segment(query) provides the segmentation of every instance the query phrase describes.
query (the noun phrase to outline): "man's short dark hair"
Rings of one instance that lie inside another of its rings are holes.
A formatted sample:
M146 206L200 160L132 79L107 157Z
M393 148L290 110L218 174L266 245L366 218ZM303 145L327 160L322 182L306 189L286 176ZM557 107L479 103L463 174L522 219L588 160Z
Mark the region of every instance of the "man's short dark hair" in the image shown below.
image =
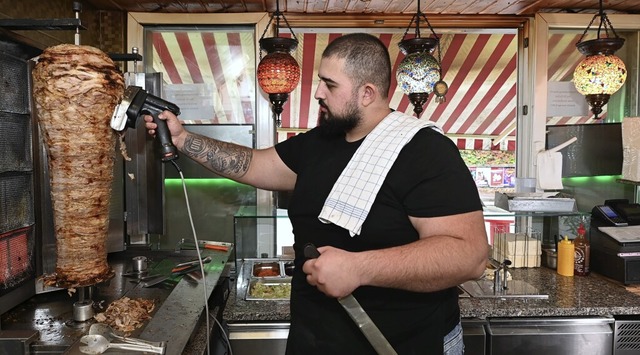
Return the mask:
M388 98L391 78L391 66L389 53L387 48L380 39L372 35L364 33L351 33L339 37L331 42L324 51L322 57L324 58L333 57L345 59L345 71L357 88L367 83L371 83L378 87L381 94L384 98Z

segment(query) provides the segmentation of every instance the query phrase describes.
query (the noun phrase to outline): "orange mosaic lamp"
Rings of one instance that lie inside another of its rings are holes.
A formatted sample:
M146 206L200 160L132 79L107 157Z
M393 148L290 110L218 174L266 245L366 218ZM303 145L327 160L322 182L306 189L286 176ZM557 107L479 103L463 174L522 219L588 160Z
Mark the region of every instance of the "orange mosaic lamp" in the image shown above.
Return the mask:
M257 69L257 78L259 85L263 91L269 95L269 99L272 105L272 110L276 117L276 125L280 128L281 122L280 115L283 111L283 105L288 99L289 93L295 89L300 79L300 67L297 62L290 53L297 48L298 41L283 15L279 12L279 3L277 2L277 9L267 25L265 31L259 41L261 51L267 52L267 55L260 60ZM278 37L278 30L281 15L284 19L286 24L292 34L293 38ZM275 18L276 22L275 31L275 36L267 38L264 37L269 25Z

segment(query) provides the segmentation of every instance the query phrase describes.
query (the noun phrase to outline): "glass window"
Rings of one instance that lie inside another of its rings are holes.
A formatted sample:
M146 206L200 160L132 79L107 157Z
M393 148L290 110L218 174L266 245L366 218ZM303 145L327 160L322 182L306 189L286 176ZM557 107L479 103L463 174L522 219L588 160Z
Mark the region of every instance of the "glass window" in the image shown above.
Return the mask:
M147 72L162 73L163 98L180 106L180 118L187 129L207 136L251 147L255 146L255 127L256 123L255 36L253 27L229 26L191 26L187 27L171 26L145 26L146 49L145 66ZM192 215L197 229L208 233L198 238L208 240L234 241L233 216L244 206L257 206L257 189L220 177L188 159L180 159L178 163L183 171L187 187L191 209L199 212ZM183 239L191 240L192 232L189 222L182 183L175 169L168 167L165 171L165 212L166 238L160 240L160 249L172 249Z
M163 74L164 94L166 99L173 101L181 107L181 117L189 123L232 123L251 124L255 122L255 49L253 28L229 27L204 28L199 26L186 28L172 27L145 27L146 36L151 55L145 58L147 72L159 72Z

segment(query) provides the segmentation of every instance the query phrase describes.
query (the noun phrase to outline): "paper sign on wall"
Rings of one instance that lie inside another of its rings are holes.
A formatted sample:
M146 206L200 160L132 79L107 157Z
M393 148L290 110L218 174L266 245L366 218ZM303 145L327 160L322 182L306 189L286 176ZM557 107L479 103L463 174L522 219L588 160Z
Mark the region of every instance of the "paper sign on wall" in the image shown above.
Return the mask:
M589 107L584 96L579 93L571 81L549 81L547 85L547 117L557 117L559 116L572 117L589 116Z
M181 112L180 117L183 120L210 120L215 117L214 108L214 99L213 84L177 84L165 85L164 90L166 100L172 102L178 106Z

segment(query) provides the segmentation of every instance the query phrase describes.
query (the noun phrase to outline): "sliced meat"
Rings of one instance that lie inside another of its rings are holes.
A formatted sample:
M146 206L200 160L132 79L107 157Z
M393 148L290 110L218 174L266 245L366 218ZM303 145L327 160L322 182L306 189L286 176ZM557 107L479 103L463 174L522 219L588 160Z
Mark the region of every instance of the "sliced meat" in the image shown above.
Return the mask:
M33 71L33 94L37 116L47 150L57 249L56 275L47 275L44 282L61 287L72 287L93 285L110 277L112 273L107 262L106 241L108 228L109 206L112 185L116 135L109 125L115 106L121 101L124 90L123 76L108 55L95 47L63 44L45 49L38 59Z

